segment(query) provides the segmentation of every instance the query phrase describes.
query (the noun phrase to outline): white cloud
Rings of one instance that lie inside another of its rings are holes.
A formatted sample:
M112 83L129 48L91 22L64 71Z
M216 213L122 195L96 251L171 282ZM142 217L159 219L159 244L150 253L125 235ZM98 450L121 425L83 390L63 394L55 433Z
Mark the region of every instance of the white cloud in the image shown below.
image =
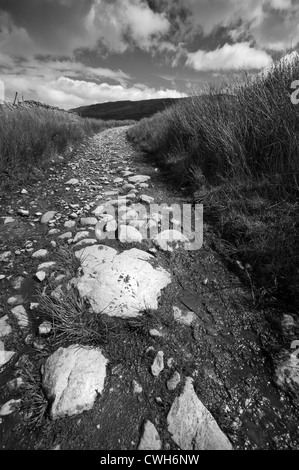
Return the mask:
M203 50L200 50L194 53L189 53L187 58L186 65L198 71L232 70L243 69L260 69L269 65L272 61L271 57L264 51L251 47L247 41L242 43L237 43L232 45L226 44L222 47L212 51L207 52Z
M4 78L4 83L6 87L6 93L12 95L15 90L19 91L20 95L24 95L27 99L31 98L67 109L92 104L110 101L130 100L134 101L157 98L177 98L186 96L185 94L169 89L159 90L141 84L127 85L113 85L106 83L98 83L82 80L77 80L62 76L53 80L45 82L42 77L34 76L36 77L28 76L6 75Z

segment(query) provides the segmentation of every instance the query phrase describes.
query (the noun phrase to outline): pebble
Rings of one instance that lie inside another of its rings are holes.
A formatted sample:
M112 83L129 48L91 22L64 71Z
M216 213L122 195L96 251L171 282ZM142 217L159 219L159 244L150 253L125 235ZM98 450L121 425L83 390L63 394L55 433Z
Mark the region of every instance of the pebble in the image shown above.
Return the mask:
M46 272L42 271L38 271L35 275L36 279L41 282L43 282L45 280L46 276Z
M42 216L41 221L42 224L48 224L54 217L56 213L56 211L49 211L47 212Z
M153 376L158 377L161 372L163 371L164 367L164 355L163 351L159 351L157 354L151 367L151 371Z
M48 251L46 249L42 249L40 250L39 250L32 254L32 258L38 259L39 258L43 258L47 256L48 255Z
M167 386L168 390L172 391L176 389L176 388L180 382L181 378L179 373L176 370L173 375L167 382Z
M0 411L0 415L1 417L10 415L11 414L17 410L21 403L21 399L17 400L13 399L4 404L1 408Z

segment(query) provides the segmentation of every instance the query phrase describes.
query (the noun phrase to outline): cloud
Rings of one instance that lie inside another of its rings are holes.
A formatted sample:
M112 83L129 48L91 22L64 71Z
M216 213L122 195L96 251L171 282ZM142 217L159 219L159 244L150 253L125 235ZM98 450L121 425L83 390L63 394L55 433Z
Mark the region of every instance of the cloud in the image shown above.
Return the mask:
M21 2L17 0L1 0L0 7L0 29L1 33L0 44L7 52L16 56L25 56L39 54L61 56L65 55L70 56L78 49L97 49L106 48L108 52L116 52L121 53L128 49L137 47L146 50L150 50L151 46L168 32L170 24L164 13L158 13L149 8L148 4L143 0L28 0Z
M45 82L41 77L20 76L14 75L7 75L4 79L4 83L6 87L6 92L12 94L14 90L19 90L21 95L25 95L25 98L31 98L31 94L33 94L34 99L67 109L92 104L110 101L129 100L135 101L140 100L158 98L177 98L187 96L183 93L169 89L160 90L140 84L128 85L113 85L106 83L97 83L89 81L74 79L62 76L53 80Z
M245 69L260 69L269 65L272 61L271 57L264 51L251 47L250 48L250 43L244 42L242 43L237 43L232 45L226 44L222 47L212 51L208 52L200 50L194 53L189 53L187 58L186 65L198 71L232 70Z

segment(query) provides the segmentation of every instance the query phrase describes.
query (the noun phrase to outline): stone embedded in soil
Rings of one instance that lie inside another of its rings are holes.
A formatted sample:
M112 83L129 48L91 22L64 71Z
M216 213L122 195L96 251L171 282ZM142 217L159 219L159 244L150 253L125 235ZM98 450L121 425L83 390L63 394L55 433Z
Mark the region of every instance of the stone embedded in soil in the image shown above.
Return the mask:
M6 251L1 254L0 255L0 262L8 262L11 255L12 254L11 251Z
M3 405L0 409L0 417L7 416L11 414L16 411L19 407L21 403L21 402L20 398L19 400L11 399Z
M38 270L49 270L55 266L57 262L51 261L42 263L38 266Z
M147 204L150 204L154 202L154 198L146 195L141 195L140 198L141 202L143 202Z
M97 224L98 222L97 218L95 217L87 217L85 218L81 218L80 223L83 226L93 226Z
M12 315L14 316L20 328L24 329L28 327L29 325L29 321L27 313L23 305L18 305L20 306L15 307L12 309L11 310Z
M32 254L32 258L33 258L37 259L46 257L48 255L48 251L45 249L41 249Z
M177 306L173 306L173 308L174 320L181 324L185 325L190 327L197 317L196 316L193 312L190 311L185 313L180 309Z
M67 348L60 348L47 359L42 370L42 383L47 397L52 404L50 414L52 419L56 419L74 415L91 409L98 394L102 394L106 375L106 368L108 361L99 349L94 349L77 345L72 345Z
M71 220L69 221L67 221L64 223L64 227L67 228L73 228L76 224L76 222Z
M8 322L8 315L4 315L6 316L0 318L0 338L3 338L7 336L11 333L12 329Z
M42 216L41 221L42 224L47 224L53 219L56 214L56 211L49 211L47 212Z
M231 450L232 446L229 440L219 427L212 415L205 407L196 395L193 385L193 378L187 377L183 392L180 396L175 398L167 417L168 431L171 433L173 441L178 445L181 450Z
M156 246L160 249L164 251L173 251L173 248L178 248L181 243L183 247L185 242L189 242L189 240L182 234L178 231L174 230L166 230L155 236L153 241Z
M138 394L142 393L143 389L141 385L134 379L132 382L133 392L133 393Z
M140 443L138 447L138 450L161 450L162 446L160 438L158 433L155 427L152 422L148 420L145 424L144 427L143 434Z
M63 240L67 240L71 238L72 238L72 232L67 232L63 234L61 234L58 238L58 239Z
M121 225L119 229L119 241L123 243L141 243L143 238L141 233L134 227L131 226Z
M74 249L76 250L80 249L85 246L93 245L97 243L97 240L95 239L89 238L85 238L87 239L83 239L76 244L74 245Z
M73 239L73 243L76 243L80 241L85 238L88 238L90 234L89 235L89 231L80 231L82 232L78 232Z
M70 179L69 181L65 182L65 185L77 185L79 184L79 180L74 178Z
M1 367L6 364L6 363L10 361L10 360L15 354L15 352L13 351L5 351L4 343L1 340L0 343L0 367Z
M110 316L125 317L135 317L147 309L157 310L158 306L158 300L162 289L166 287L171 281L171 275L161 267L155 268L148 262L155 259L153 256L143 251L136 249L127 250L119 254L117 251L104 245L97 245L77 251L76 255L81 261L83 275L75 279L74 282L78 289L81 298L86 298L90 303L92 308L95 313L104 313Z
M167 382L167 386L168 390L172 391L176 389L176 388L180 382L181 378L179 373L176 370L173 375Z
M153 337L163 337L164 335L163 333L156 329L151 329L149 332L150 336Z
M277 364L275 372L275 380L278 385L284 389L290 391L297 397L299 397L299 366L298 355L294 346L294 350L291 352L285 351L287 350L282 350L279 355L279 360L275 360ZM298 349L299 343L295 345Z
M161 372L163 371L164 367L164 353L163 351L159 351L157 354L151 367L151 371L153 376L158 377Z
M129 183L134 183L138 184L141 183L145 183L145 182L150 180L150 176L140 175L135 175L137 176L133 176L128 179Z
M9 305L14 306L22 304L24 301L24 299L22 295L18 294L18 295L13 296L8 299L7 302Z
M17 213L19 214L17 215L20 215L24 217L28 217L29 216L29 212L28 210L20 209L19 209Z
M116 221L117 220L112 220L108 222L105 226L105 231L108 232L115 232L117 229L118 225Z
M7 217L5 218L4 219L4 225L12 223L16 220L15 219L11 217Z
M45 271L39 271L35 274L35 278L40 282L43 282L45 280L46 276L47 275Z

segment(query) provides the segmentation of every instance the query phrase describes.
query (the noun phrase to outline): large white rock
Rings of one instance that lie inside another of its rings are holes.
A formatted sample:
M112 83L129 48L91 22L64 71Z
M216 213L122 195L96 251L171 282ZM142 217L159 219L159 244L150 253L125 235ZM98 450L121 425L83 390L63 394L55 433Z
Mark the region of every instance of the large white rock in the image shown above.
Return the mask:
M46 392L48 399L52 401L51 412L52 419L62 418L67 416L71 416L91 409L98 394L103 392L106 373L107 360L103 355L100 350L77 345L73 345L66 348L60 348L46 360L42 370L43 378L43 386Z
M152 422L148 420L145 424L144 427L143 435L140 442L138 449L139 450L161 450L162 445L161 442L159 435L155 427Z
M225 434L221 430L213 417L198 398L194 390L192 378L188 377L181 397L176 397L167 417L168 430L172 435L173 441L183 450L231 450L232 446Z
M77 286L80 296L88 299L95 313L104 313L110 316L125 317L136 317L142 312L147 309L157 309L161 290L167 286L171 281L171 275L165 270L159 267L155 269L148 261L156 259L153 256L143 251L137 249L133 249L125 251L120 254L115 250L103 245L95 245L76 252L76 255L81 261L83 276L73 280Z
M175 249L179 246L179 242L183 243L185 242L189 242L189 241L183 234L178 231L174 230L165 230L159 234L154 237L154 244L162 250L165 251L173 251L173 245Z
M10 361L10 360L15 354L15 352L11 351L5 351L5 349L3 341L0 341L0 367L1 367L6 364L6 363Z

